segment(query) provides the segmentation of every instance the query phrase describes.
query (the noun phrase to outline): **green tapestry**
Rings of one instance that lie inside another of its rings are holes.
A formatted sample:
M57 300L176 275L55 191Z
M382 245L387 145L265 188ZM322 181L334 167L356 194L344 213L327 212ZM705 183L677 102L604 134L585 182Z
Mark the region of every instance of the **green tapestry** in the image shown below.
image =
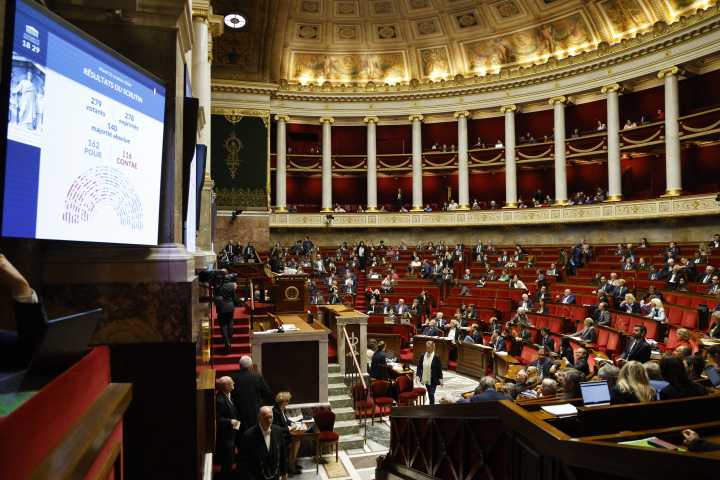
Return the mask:
M268 211L270 202L269 167L269 146L270 124L269 111L236 109L213 107L211 118L211 172L215 185L216 203L218 210Z

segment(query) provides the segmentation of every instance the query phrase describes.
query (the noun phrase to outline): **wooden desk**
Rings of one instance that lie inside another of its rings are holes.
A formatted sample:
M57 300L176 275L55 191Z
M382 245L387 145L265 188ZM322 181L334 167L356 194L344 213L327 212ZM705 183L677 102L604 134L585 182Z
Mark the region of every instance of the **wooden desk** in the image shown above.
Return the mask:
M388 334L372 333L368 332L367 337L368 341L375 339L378 343L382 341L386 343L386 350L392 350L396 355L394 356L400 358L401 349L402 345L402 335L398 334Z
M493 364L494 378L504 382L508 379L515 379L515 372L519 370L522 366L521 362L511 355L499 355L494 351L492 352L493 360Z
M435 345L435 349L434 353L440 356L443 369L449 369L449 355L453 341L444 338L420 336L413 336L413 356L412 365L418 365L423 354L426 354L426 343L429 341L433 341Z
M483 345L466 342L459 342L458 348L457 372L480 378L487 375L489 361L492 357L493 349Z
M303 432L296 431L292 432L291 430L290 434L293 441L315 441L316 443L315 464L316 462L316 475L320 474L319 473L320 445L319 440L319 436L320 432L315 431L315 432L310 433L302 431ZM306 423L306 426L314 425L314 422L310 423Z
M416 330L414 326L410 324L394 324L376 323L372 321L375 317L369 317L369 321L367 327L368 336L375 333L388 334L397 334L402 332L403 346L409 345L412 334L416 332Z

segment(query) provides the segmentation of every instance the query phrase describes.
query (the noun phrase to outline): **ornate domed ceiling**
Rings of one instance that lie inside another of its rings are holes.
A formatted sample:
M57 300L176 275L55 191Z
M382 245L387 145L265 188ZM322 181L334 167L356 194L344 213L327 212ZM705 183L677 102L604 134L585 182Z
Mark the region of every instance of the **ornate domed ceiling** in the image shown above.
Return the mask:
M680 17L712 4L714 0L338 0L213 0L214 13L218 15L241 14L248 23L241 29L226 29L223 35L215 39L213 73L215 78L303 83L361 84L407 83L414 79L425 81L451 78L458 74L466 76L481 75L562 58L596 48L603 42L612 44L650 29L658 20L670 24Z

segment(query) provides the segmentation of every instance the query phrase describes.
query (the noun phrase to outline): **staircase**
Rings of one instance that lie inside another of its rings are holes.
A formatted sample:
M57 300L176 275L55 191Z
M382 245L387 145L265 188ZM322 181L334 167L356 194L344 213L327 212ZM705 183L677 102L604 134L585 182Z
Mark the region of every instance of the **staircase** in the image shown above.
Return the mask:
M356 278L357 278L357 282L356 291L357 293L355 301L355 309L362 313L367 313L367 299L365 296L366 285L367 285L366 273L358 270Z
M340 372L340 364L329 364L328 369L328 398L332 412L336 414L336 419L333 431L340 435L339 442L339 448L344 450L353 449L361 449L364 445L363 437L360 433L360 427L355 417L355 413L349 388L345 384L345 376Z
M211 336L212 341L211 346L213 350L215 370L217 370L216 375L216 380L224 376L228 376L239 371L239 361L242 356L251 355L249 316L244 308L236 308L233 331L233 336L231 340L230 355L224 355L225 347L220 328L217 321L217 314L213 312L214 318Z

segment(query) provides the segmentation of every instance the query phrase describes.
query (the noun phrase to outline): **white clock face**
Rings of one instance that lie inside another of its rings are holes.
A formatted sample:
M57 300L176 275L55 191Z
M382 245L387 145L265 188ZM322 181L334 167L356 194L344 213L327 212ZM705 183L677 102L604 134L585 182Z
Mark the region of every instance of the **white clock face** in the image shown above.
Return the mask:
M229 14L224 17L224 21L226 25L230 28L237 29L241 28L247 23L244 17L238 14Z

